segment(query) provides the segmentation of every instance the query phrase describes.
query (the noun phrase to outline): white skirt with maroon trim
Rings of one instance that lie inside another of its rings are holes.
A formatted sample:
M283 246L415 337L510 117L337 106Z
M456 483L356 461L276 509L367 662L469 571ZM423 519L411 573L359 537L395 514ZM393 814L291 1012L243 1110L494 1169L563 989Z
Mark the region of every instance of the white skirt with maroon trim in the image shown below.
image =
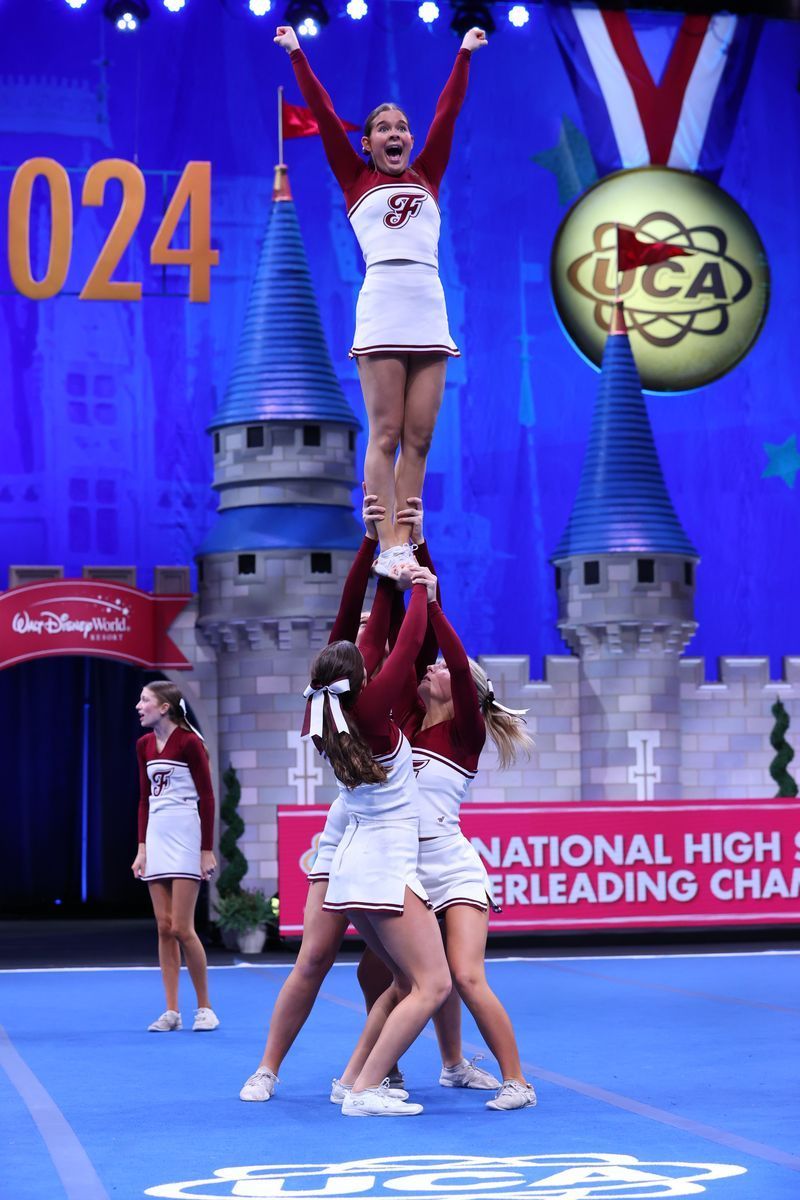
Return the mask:
M452 905L466 904L486 911L491 903L490 883L485 867L471 843L460 832L421 840L419 846L418 874L434 909L437 913Z
M370 820L359 816L351 815L344 835L333 859L323 908L327 911L342 911L359 910L398 914L403 912L407 887L430 907L430 902L417 874L418 842L418 822L414 819L391 821Z
M174 878L200 879L201 826L196 803L188 804L173 804L149 810L145 844L146 850L146 873L141 878L146 882Z
M351 357L383 353L423 353L459 356L460 352L450 336L443 288L436 268L427 264L405 261L391 261L376 264L368 268L357 302L354 340L350 353Z
M340 794L331 804L319 842L315 859L311 869L307 875L308 882L312 882L329 877L332 862L337 848L342 839L348 824L348 812L344 801Z

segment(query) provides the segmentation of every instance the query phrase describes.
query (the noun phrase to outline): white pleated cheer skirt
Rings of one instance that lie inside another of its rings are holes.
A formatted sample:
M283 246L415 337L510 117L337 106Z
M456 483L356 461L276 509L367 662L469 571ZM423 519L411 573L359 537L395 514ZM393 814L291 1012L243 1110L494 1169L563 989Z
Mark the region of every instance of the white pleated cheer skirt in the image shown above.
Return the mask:
M333 860L337 849L347 828L348 820L348 811L341 797L337 797L333 802L330 807L324 828L319 841L315 860L307 876L308 881L312 882L329 877Z
M460 831L455 833L420 841L419 849L418 875L436 913L456 904L467 904L486 912L491 901L490 884L485 867L473 846Z
M351 815L345 834L336 851L332 864L323 908L328 911L362 910L389 913L403 913L407 887L430 907L430 902L417 874L418 841L418 823L416 819L391 822L374 821Z
M146 874L141 878L145 881L176 878L201 879L200 867L201 833L200 819L196 804L165 806L149 813L146 834Z
M351 357L381 353L404 352L442 354L455 357L461 354L450 335L444 294L437 269L430 265L404 261L377 263L368 268L357 302L354 340L350 353Z

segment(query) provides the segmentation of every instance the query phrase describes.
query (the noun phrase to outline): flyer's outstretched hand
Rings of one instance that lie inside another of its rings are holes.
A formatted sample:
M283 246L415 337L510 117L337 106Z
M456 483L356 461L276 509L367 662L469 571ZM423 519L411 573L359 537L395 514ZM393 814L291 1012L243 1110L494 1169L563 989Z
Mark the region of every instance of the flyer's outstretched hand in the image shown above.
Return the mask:
M477 27L472 27L464 36L461 47L463 49L473 52L488 44L488 40L485 31Z
M290 54L295 50L299 48L299 42L296 34L293 28L289 26L279 26L276 30L276 35L274 39L275 44L281 46Z

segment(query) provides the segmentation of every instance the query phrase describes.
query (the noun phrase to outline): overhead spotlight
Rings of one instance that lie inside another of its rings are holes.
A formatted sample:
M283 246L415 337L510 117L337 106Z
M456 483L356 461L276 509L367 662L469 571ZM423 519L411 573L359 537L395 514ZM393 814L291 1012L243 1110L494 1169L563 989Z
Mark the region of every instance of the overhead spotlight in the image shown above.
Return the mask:
M359 20L368 14L368 6L365 0L348 0L346 11L349 16L354 20Z
M440 11L434 0L425 0L420 5L418 9L418 14L422 21L427 24L431 24L439 18Z
M132 32L137 30L142 22L150 15L147 0L106 0L104 11L105 16L114 23L117 29L123 32Z
M454 12L450 27L454 32L463 37L470 28L477 27L483 30L488 36L497 29L488 4L473 0L456 0L453 6Z
M268 14L272 8L272 0L249 0L249 9L256 17L262 17Z
M321 28L329 23L329 16L326 8L322 0L289 0L285 11L284 20L286 24L292 26L300 36L308 38L317 36Z
M175 13L180 12L185 6L187 0L163 0L164 7L170 12Z
M87 2L87 0L66 0L67 5L71 8L76 10L82 8Z
M509 20L512 26L516 28L522 28L529 22L530 16L528 9L523 5L515 4L510 9L508 15Z

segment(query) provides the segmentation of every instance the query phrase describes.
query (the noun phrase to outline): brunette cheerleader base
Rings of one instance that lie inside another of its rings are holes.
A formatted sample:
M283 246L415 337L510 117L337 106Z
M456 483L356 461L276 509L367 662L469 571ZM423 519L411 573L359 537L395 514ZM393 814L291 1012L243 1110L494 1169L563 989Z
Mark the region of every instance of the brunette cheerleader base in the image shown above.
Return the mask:
M355 332L350 357L387 353L422 353L459 357L460 352L450 336L444 294L436 267L399 259L372 265L367 270L357 303Z
M187 805L172 804L159 808L150 807L145 840L146 858L146 874L141 877L145 882L173 878L187 878L200 881L201 826L196 802Z
M400 914L404 909L406 887L431 908L430 901L417 875L418 841L418 821L409 819L393 821L372 820L351 814L345 833L333 859L323 908L327 911L359 910Z

